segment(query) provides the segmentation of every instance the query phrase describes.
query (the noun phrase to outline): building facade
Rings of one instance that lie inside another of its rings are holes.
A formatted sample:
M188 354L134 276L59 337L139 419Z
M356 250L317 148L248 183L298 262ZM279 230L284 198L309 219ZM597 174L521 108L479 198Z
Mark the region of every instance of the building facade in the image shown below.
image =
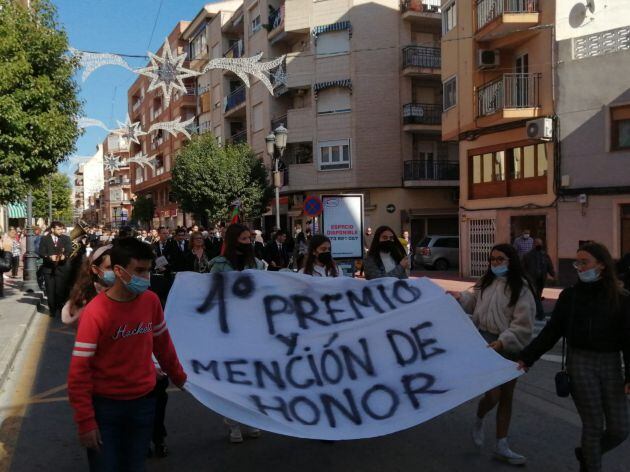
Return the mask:
M561 144L559 168L558 235L558 247L561 281L568 284L575 276L571 264L581 241L592 240L604 243L616 259L630 251L630 83L624 71L630 71L630 0L609 0L588 6L579 1L558 1L556 17L557 58L559 137Z
M555 2L539 0L481 0L477 1L447 0L442 2L442 80L444 109L442 134L444 141L459 142L460 183L459 217L460 231L460 265L464 276L480 276L486 271L488 251L495 243L510 243L526 229L546 242L551 258L557 258L558 226L556 204L555 145L552 137L555 131L554 58L553 26L555 21ZM546 135L528 127L529 121L537 119L538 128L550 128L553 132Z
M281 192L281 221L284 228L308 224L308 218L303 214L302 203L308 195L359 193L364 194L366 226L386 224L397 230L410 229L415 242L428 233L457 234L457 191L459 175L456 146L441 143L441 113L440 54L441 18L439 0L361 2L357 1L258 0L241 3L226 2L207 5L183 34L189 43L191 67L200 71L208 60L224 57L250 57L262 52L264 61L287 55L285 66L272 72L274 95L270 94L261 81L253 80L249 89L230 71L211 70L198 78L198 123L200 132L211 132L223 143L246 142L271 169L271 160L266 151L265 138L281 124L288 128L288 145L281 159L284 176ZM275 207L271 205L263 224L267 230L273 227Z
M101 198L101 224L113 229L125 225L131 219L132 211L132 201L135 197L131 191L131 172L128 160L129 156L129 145L128 141L119 135L111 133L107 136L103 142L103 151L105 156L111 155L115 156L119 159L120 165L119 169L114 171L104 170L104 183L103 194Z

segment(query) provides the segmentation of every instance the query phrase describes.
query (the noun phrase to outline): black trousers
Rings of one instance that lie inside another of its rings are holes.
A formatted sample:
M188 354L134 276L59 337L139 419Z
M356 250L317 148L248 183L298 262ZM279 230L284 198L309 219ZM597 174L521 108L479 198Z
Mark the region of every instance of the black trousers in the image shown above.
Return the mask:
M56 270L52 272L48 271L43 272L46 288L46 293L48 301L48 305L51 316L55 316L60 313L68 297L69 289L67 282L68 276L66 271Z
M19 264L20 256L13 256L11 261L12 263L11 272L13 277L16 277L18 273Z
M164 422L165 422L165 414L168 397L167 389L169 385L168 377L158 377L153 393L156 399L154 423L153 427L152 440L154 444L162 444L167 434Z

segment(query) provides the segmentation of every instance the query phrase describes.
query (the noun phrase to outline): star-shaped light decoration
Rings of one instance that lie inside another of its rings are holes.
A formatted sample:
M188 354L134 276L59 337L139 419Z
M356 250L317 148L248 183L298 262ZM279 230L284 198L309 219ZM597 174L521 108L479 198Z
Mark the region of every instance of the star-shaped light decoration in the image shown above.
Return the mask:
M174 54L166 37L162 50L162 55L158 56L150 52L148 53L151 62L150 66L135 70L136 73L149 77L151 81L147 91L152 91L161 87L165 101L165 106L168 107L170 102L171 96L176 89L185 94L186 90L183 79L200 75L198 72L184 68L183 64L186 58L186 54Z
M141 122L132 122L128 114L124 123L117 121L119 128L111 131L114 133L122 137L125 141L129 143L132 141L136 143L136 144L140 144L138 137L147 134L140 129Z
M145 165L151 167L153 171L155 171L155 167L156 161L154 158L150 158L147 156L143 154L139 154L129 159L128 160L129 163L134 163L141 166L144 170Z
M79 59L80 65L83 69L82 76L82 80L84 83L92 73L99 68L104 66L111 65L123 67L131 71L134 71L125 60L119 55L108 53L96 53L80 51L74 48L70 48L70 53Z
M270 81L268 76L271 70L275 69L284 62L286 56L282 56L273 60L265 62L260 62L263 53L260 53L255 56L246 58L219 58L211 60L204 68L202 73L214 69L223 69L231 71L239 77L248 88L250 85L248 74L258 78L267 88L272 96L274 93L274 88Z
M287 88L287 75L283 65L282 64L271 74L273 81L273 85L274 91L278 94L282 94Z
M104 169L112 173L116 171L121 167L121 163L118 157L112 154L107 154L109 155L104 156L103 161Z
M84 117L82 117L77 120L77 127L83 129L84 129L88 127L99 127L104 129L109 132L110 130L109 129L102 121L95 119Z
M181 117L179 117L175 120L166 122L161 122L153 124L149 129L147 133L149 134L154 131L160 129L164 130L170 134L175 137L179 133L183 133L189 140L191 136L189 131L187 128L195 121L195 117L181 123Z

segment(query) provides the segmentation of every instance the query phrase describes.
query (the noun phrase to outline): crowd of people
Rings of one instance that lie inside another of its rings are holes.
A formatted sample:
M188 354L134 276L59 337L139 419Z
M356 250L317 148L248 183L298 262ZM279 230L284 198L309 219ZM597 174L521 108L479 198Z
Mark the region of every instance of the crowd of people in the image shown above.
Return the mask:
M277 228L265 242L262 232L238 223L206 229L195 225L190 228L106 231L86 227L79 244L73 245L62 224L54 221L36 243L42 282L46 290L51 316L61 315L63 323L78 326L67 385L82 444L87 448L91 470L122 470L142 470L147 450L159 457L167 456L165 418L169 381L182 389L187 378L178 360L162 313L177 272L190 271L206 273L247 270L291 271L316 277L341 277L345 274L334 259L331 239L297 227L291 235ZM449 292L469 315L488 346L526 371L563 337L568 345L567 371L571 380L571 393L583 424L581 443L574 451L581 471L600 472L602 455L622 443L630 432L626 395L630 394L630 297L622 282L630 281L630 255L615 264L606 246L591 241L578 249L574 265L579 281L562 292L547 325L532 341L534 319L540 316L542 292L547 278L556 276L542 241L525 232L511 244L498 244L489 252L486 272L474 286L464 292ZM382 226L364 233L365 259L355 268L368 280L386 277L409 278L413 255L408 233L397 236L393 228ZM486 415L496 408L496 429L495 458L514 465L525 464L525 456L513 451L508 443L516 379L486 392L479 403L471 431L474 445L483 446ZM18 231L10 231L2 241L1 259L12 269L20 257ZM262 436L256 428L224 418L231 444Z

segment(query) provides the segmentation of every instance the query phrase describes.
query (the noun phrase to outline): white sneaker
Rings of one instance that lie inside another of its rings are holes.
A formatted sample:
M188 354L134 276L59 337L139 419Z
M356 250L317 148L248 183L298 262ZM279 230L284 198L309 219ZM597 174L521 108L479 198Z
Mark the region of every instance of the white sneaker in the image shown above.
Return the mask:
M494 459L513 465L524 465L526 462L526 457L515 452L510 449L506 440L502 439L497 442L494 453Z
M479 448L483 447L485 441L484 424L483 419L477 418L472 430L472 438L475 445Z
M230 426L229 429L229 442L234 444L243 442L243 437L240 426Z

